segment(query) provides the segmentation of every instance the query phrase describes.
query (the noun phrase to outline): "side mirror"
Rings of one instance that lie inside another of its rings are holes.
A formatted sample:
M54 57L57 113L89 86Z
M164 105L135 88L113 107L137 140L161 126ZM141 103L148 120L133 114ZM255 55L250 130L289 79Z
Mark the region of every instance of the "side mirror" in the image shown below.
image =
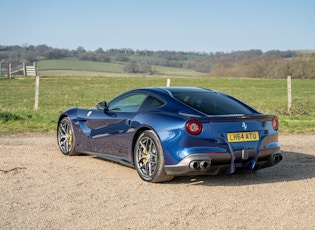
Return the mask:
M99 110L103 110L105 113L107 110L107 105L106 101L102 101L104 102L99 102L96 106L97 109Z

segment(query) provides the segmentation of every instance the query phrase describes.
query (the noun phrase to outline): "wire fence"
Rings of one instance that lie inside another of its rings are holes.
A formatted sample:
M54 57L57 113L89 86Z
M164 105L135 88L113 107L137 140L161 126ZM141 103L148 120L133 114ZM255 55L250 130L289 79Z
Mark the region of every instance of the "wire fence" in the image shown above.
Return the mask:
M141 87L166 86L168 79L167 77L41 77L39 85L39 90L38 111L53 114L58 113L70 107L76 107L89 108L94 107L100 101L108 101L119 94L128 90ZM243 101L258 110L264 113L281 114L288 114L288 104L287 81L282 79L237 79L203 78L171 78L169 84L172 86L194 86L215 89L229 94ZM35 78L31 77L25 77L14 79L0 79L0 112L34 111L35 95ZM292 80L292 106L291 111L293 115L298 115L315 116L315 95L314 91L315 85L315 80Z

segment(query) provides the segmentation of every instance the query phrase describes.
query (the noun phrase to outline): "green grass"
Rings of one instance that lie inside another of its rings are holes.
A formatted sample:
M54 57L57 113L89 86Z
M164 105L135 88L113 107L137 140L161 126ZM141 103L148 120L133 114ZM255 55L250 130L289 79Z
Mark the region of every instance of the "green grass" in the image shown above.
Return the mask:
M130 75L133 77L108 77L41 77L40 84L40 91L39 110L33 111L35 81L34 77L17 78L9 80L5 79L0 79L0 134L20 133L31 132L54 132L56 128L56 123L60 112L70 107L78 107L89 108L93 107L100 101L105 100L107 101L125 91L134 88L152 86L165 86L167 77L145 77L137 75ZM184 77L171 77L171 86L196 86L215 89L228 93L240 99L260 111L266 113L276 114L279 116L281 131L283 133L315 133L315 95L314 91L315 85L315 80L292 80L293 107L291 117L287 112L287 103L286 80L256 79L235 79Z
M38 61L37 64L37 68L38 68L40 72L44 73L44 71L50 70L68 70L94 72L100 72L121 73L123 69L123 65L115 63L94 62L92 61L84 61L73 59L59 59L57 60L48 60Z

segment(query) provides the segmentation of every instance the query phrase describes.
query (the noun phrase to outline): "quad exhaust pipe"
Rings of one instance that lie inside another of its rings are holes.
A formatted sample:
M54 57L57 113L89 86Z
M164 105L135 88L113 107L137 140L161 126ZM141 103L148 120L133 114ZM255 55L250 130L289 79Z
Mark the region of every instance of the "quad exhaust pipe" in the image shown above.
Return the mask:
M211 162L212 161L206 161L202 160L204 161L191 161L189 165L189 168L193 170L206 170L210 168Z

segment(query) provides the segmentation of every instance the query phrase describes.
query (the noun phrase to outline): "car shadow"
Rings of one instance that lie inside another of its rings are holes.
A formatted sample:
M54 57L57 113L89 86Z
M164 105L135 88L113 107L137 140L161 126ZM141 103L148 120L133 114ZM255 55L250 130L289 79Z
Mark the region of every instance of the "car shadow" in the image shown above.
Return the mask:
M282 151L283 155L283 160L278 164L274 166L262 169L255 172L237 173L226 175L204 176L186 176L176 177L171 181L167 183L171 184L180 184L182 183L195 185L214 186L244 186L254 184L276 183L281 182L294 181L299 180L310 179L315 177L315 156L301 153Z

